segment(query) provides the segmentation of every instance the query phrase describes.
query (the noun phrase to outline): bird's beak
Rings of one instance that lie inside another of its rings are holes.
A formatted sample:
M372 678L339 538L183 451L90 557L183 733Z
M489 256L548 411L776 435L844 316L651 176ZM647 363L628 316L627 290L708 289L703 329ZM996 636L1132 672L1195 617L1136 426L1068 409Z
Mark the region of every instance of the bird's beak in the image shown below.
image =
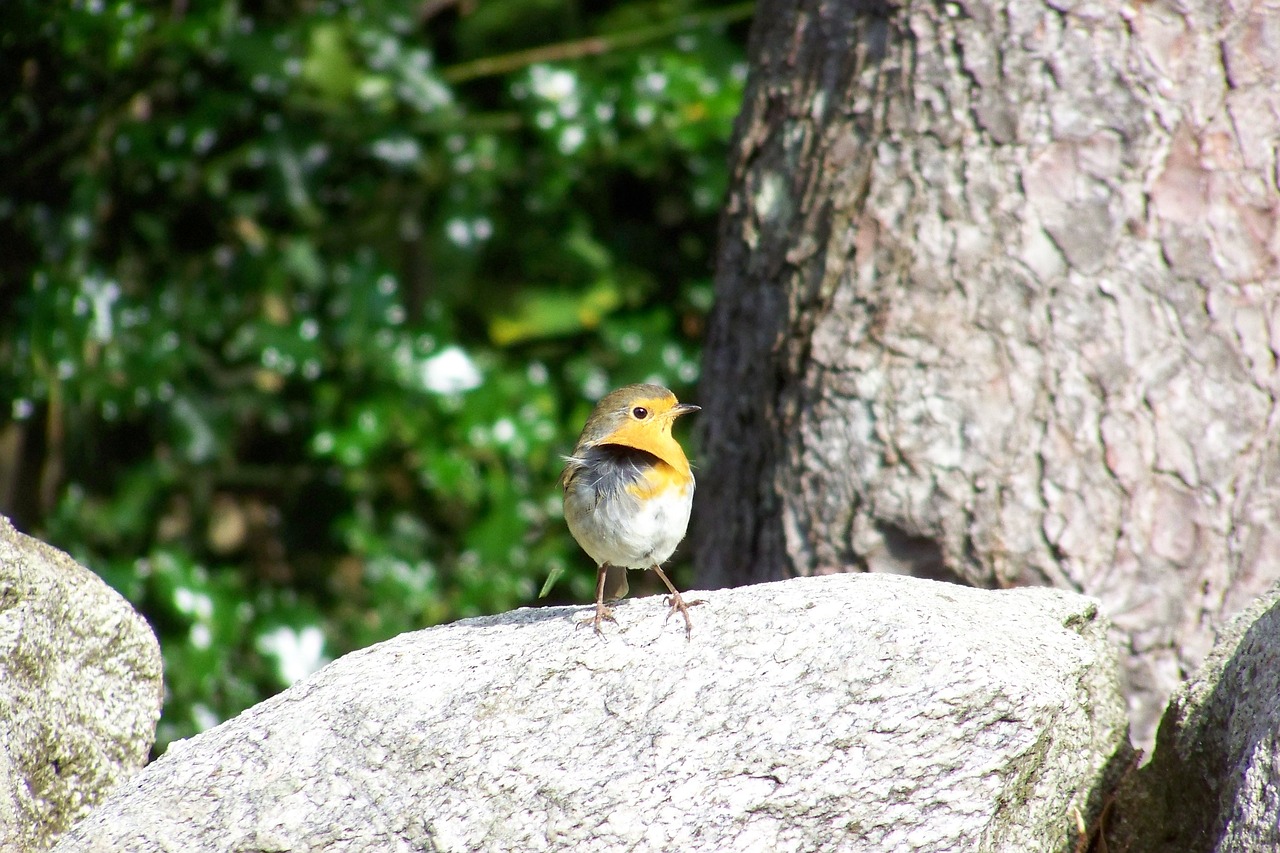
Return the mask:
M701 410L700 406L689 404L679 404L673 408L674 416L677 417L683 415L697 412Z

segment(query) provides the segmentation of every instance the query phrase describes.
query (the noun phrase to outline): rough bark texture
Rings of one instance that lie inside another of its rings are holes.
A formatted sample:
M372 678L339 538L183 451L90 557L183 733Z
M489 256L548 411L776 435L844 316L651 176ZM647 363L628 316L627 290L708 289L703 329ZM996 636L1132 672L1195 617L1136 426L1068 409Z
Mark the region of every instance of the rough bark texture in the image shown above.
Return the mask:
M1280 589L1275 589L1230 624L1206 661L1202 671L1176 693L1160 726L1158 742L1150 764L1127 780L1111 818L1111 848L1139 853L1253 853L1280 849L1280 655Z
M40 851L113 788L145 765L152 744L163 695L160 649L147 623L116 593L65 554L19 533L0 515L0 850Z
M840 570L887 571L958 580L986 588L1045 583L1097 596L1118 627L1138 743L1148 742L1169 691L1204 658L1216 626L1280 577L1280 434L1275 399L1280 332L1277 146L1280 104L1280 3L1221 0L903 0L761 0L750 47L752 72L738 131L702 388L703 467L694 533L700 584L710 587Z
M704 595L691 642L658 597L624 602L603 639L573 624L587 614L579 608L524 610L410 634L343 658L280 695L171 750L63 838L57 851L396 850L751 850L755 851L1070 850L1077 818L1096 814L1112 772L1128 750L1115 654L1094 600L1054 590L982 591L906 578L846 575L804 579Z

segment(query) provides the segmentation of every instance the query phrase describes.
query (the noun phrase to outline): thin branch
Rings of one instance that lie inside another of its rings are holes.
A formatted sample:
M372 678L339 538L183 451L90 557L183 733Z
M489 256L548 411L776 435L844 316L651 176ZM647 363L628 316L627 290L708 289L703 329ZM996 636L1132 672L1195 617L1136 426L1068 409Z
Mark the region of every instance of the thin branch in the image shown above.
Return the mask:
M460 63L440 70L445 81L454 85L485 77L504 75L538 63L574 60L627 48L669 37L679 33L709 26L727 24L750 18L754 12L755 2L746 2L723 8L682 16L658 25L616 34L588 37Z

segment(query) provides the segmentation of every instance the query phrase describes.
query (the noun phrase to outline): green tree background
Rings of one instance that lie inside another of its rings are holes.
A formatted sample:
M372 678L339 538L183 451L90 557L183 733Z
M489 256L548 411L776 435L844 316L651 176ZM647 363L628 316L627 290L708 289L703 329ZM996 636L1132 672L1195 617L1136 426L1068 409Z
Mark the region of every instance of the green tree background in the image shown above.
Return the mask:
M144 612L163 644L167 691L157 749L235 714L334 657L410 629L533 603L549 572L569 569L549 601L589 601L594 573L562 525L555 477L594 400L615 384L662 381L686 397L698 375L698 340L711 297L710 260L732 123L741 100L749 3L537 0L369 0L365 2L140 2L10 0L0 8L6 96L0 123L0 511L96 571Z

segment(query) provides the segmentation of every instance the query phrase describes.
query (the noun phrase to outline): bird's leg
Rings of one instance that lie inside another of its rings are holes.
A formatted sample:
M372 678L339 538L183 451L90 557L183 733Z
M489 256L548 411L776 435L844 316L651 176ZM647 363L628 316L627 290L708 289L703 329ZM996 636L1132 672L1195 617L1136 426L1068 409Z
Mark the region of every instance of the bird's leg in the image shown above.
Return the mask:
M669 590L670 594L665 600L670 608L667 616L668 620L671 614L678 611L683 617L686 624L686 638L691 640L692 624L688 611L690 607L706 603L704 599L685 602L675 587L658 565L651 567Z
M604 587L610 566L606 563L598 566L595 613L593 618L589 622L593 627L595 633L602 636L601 623L605 621L616 622L611 609L604 605Z

